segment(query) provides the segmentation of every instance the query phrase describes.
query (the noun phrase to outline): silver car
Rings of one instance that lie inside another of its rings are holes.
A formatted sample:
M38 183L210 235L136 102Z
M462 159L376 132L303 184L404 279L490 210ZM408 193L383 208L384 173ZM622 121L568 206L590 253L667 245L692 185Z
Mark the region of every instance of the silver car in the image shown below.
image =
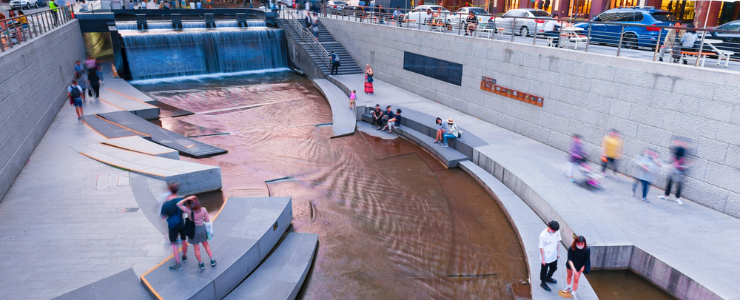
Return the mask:
M552 16L547 12L539 9L515 9L509 11L496 21L497 26L500 26L512 32L517 33L522 36L528 36L534 33L536 27L536 34L543 34L545 23L550 20L553 20Z

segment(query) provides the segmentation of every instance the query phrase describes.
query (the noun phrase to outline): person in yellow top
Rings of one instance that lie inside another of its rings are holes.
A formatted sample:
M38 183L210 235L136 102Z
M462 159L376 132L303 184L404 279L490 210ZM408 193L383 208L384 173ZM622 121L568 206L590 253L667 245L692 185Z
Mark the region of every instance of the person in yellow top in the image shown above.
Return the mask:
M606 177L606 173L607 165L610 164L613 170L614 174L614 179L617 180L617 169L616 160L620 159L623 145L623 141L619 134L615 129L611 129L608 135L603 138L602 145L602 158L601 158L603 162L602 167L602 175Z
M56 7L58 7L54 1L50 1L49 4L49 9L51 9L53 18L54 20L54 25L57 26L59 25L58 8Z

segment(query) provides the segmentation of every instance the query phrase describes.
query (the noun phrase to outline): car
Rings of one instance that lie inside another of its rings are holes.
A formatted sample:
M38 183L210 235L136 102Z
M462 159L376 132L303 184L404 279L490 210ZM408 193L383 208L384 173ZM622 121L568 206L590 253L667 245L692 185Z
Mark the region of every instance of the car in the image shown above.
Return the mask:
M653 8L654 7L627 7L607 10L593 19L593 22L611 23L610 24L578 23L573 26L583 28L583 35L586 35L590 28L590 42L612 45L618 45L621 39L623 48L634 49L641 47L647 47L654 48L658 42L659 36L665 37L667 30L661 31L660 27L638 26L629 26L634 25L672 26L677 20L671 12Z
M424 24L431 23L431 15L427 14L427 11L431 9L432 14L436 14L439 9L443 15L438 17L444 18L445 14L449 15L450 11L439 5L419 5L412 10L406 14L405 19L408 20L413 20L417 21L421 20Z
M347 7L347 3L343 1L333 1L329 0L331 1L327 1L327 6L330 12L335 14L339 14L343 10L346 5Z
M710 36L705 37L708 39L713 39L722 40L722 43L717 44L713 46L720 50L724 50L734 52L732 56L734 58L740 57L740 20L736 20L724 24L715 28L716 30L727 31L732 31L731 33L725 32L709 32Z
M553 20L552 16L547 11L536 9L515 9L509 11L496 21L497 26L507 29L524 37L528 36L532 33L538 34L544 34L544 28L547 21ZM535 27L537 32L535 33Z
M478 24L487 22L491 16L485 9L477 7L463 7L457 11L447 16L447 23L455 26L462 25L464 29L468 25L466 20L471 13L475 15L478 20Z
M12 0L10 3L10 8L13 9L25 9L38 8L39 6L38 2L35 0Z

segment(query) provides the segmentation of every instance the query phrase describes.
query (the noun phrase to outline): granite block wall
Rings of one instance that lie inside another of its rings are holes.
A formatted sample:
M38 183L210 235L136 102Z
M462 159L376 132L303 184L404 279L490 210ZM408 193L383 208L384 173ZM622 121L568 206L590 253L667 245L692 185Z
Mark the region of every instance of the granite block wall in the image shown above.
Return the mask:
M28 42L0 54L0 200L5 195L55 117L67 100L66 87L73 78L75 61L84 58L85 49L78 22L75 20Z
M634 174L632 159L647 148L658 151L664 160L668 159L671 140L676 135L692 139L690 154L694 157L683 190L683 196L698 203L736 217L740 217L740 74L727 71L672 64L661 64L643 60L563 50L537 46L370 24L323 18L322 22L336 40L343 44L359 65L372 64L377 78L504 128L565 151L574 132L584 136L585 147L593 161L599 158L601 138L613 127L624 135L624 156L618 166L623 173ZM420 54L463 64L462 87L403 70L403 51ZM538 107L480 90L481 76L494 77L499 85L544 97L544 107ZM655 184L663 189L668 168L664 168Z

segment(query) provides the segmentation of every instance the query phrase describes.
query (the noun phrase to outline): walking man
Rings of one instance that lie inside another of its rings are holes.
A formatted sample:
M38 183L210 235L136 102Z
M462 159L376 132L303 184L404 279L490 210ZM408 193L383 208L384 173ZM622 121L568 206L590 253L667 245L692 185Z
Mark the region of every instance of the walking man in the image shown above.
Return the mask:
M53 18L54 20L54 25L57 26L59 25L58 13L58 9L56 4L54 1L50 1L49 4L49 9L51 9Z
M176 263L175 265L169 267L170 270L175 271L183 269L180 258L178 255L178 250L177 241L179 236L182 241L182 248L183 252L182 257L182 263L187 262L187 245L186 236L184 232L184 222L182 218L182 211L178 208L177 203L183 198L176 196L180 187L176 184L169 184L170 195L167 201L162 204L161 214L162 218L166 220L168 227L169 238Z
M76 113L78 117L80 121L83 114L83 108L82 108L84 97L84 92L82 88L78 84L77 80L73 80L71 85L67 88L69 98L71 99L75 108Z
M614 176L614 180L617 180L617 160L621 157L622 145L622 140L618 133L615 129L611 129L608 135L603 138L602 145L603 150L602 151L602 176L606 177L606 173L607 165L611 165L613 172Z
M546 229L540 234L539 241L539 246L541 254L540 286L547 291L551 291L551 288L546 284L549 283L557 284L557 281L551 277L557 269L557 263L559 256L558 249L559 243L562 239L559 230L559 223L556 221L551 221Z
M672 149L671 150L671 163L672 169L669 174L667 184L664 195L657 197L660 199L669 200L669 197L673 183L675 182L676 187L675 198L676 196L675 202L680 205L684 203L680 200L683 176L686 170L686 159L685 155L687 144L686 142L679 140L674 140Z
M338 75L338 68L340 65L339 57L338 54L337 54L332 51L329 56L330 56L331 68L330 75Z

